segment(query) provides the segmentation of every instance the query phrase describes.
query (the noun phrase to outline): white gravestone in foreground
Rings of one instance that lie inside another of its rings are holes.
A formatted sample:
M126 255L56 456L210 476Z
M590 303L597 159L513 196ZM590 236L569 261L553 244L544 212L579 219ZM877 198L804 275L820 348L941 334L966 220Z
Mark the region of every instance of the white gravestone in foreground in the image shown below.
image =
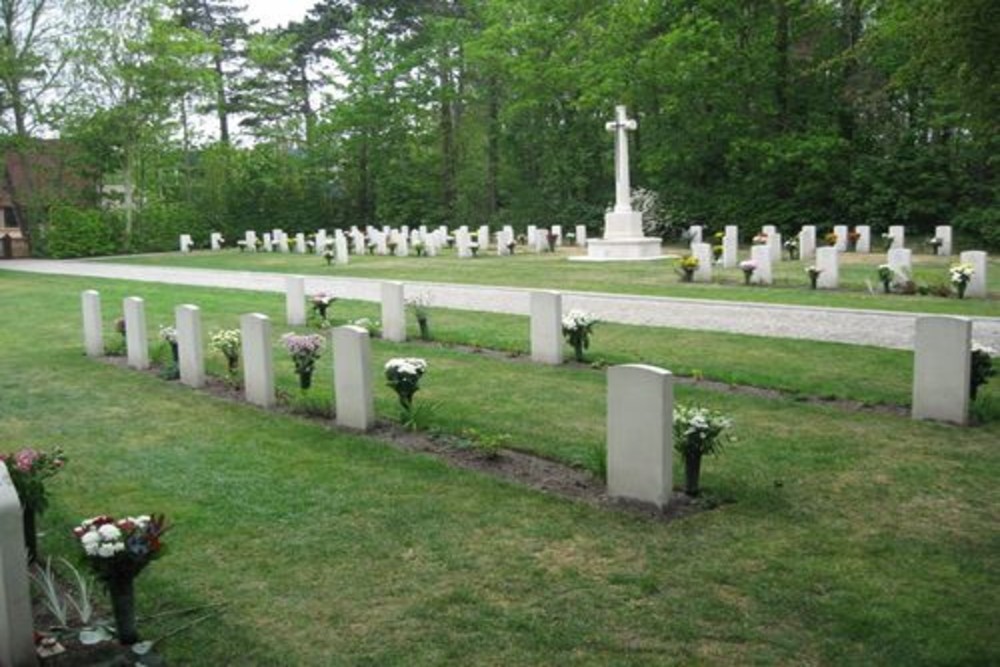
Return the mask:
M586 258L590 260L637 260L661 258L659 239L645 237L643 233L641 213L633 210L631 206L631 188L630 183L628 141L627 132L637 130L636 120L627 118L625 106L617 106L615 112L615 120L606 124L606 129L615 133L615 160L616 190L615 205L613 210L605 214L605 226L603 238L590 240L587 247L588 252Z
M839 250L835 247L823 247L816 250L816 268L821 271L818 277L817 283L817 287L823 289L836 289L839 285Z
M177 333L178 359L180 382L194 388L201 388L205 382L204 349L200 309L194 305L185 304L175 307L175 324Z
M87 290L81 293L84 339L84 345L87 356L94 357L104 356L104 349L100 294L94 290Z
M6 466L0 464L0 665L7 667L32 667L38 664L36 659L31 598L28 573L28 557L24 539L21 503Z
M965 264L970 264L973 268L973 274L965 292L966 297L977 298L983 298L987 296L987 253L983 251L977 251L963 251L960 255L960 263Z
M276 402L271 337L271 321L265 314L251 313L241 316L241 339L244 375L245 398L250 403L264 407L272 407Z
M913 374L912 415L913 419L927 419L950 422L963 425L967 424L970 398L971 350L972 322L967 318L943 316L917 317L914 344L914 370Z
M561 364L563 360L563 351L561 295L558 291L531 291L530 298L530 329L531 357L533 361L549 364Z
M381 288L381 302L382 336L384 340L395 342L404 342L406 338L405 304L404 297L404 286L402 282L392 281L383 281Z
M286 279L286 322L289 327L302 326L306 324L305 287L305 278L302 276L288 276Z
M667 505L672 495L673 437L673 380L671 372L652 366L635 364L610 367L607 374L607 483L609 496L628 498L650 503L662 508Z
M126 340L127 362L130 367L139 370L145 370L150 366L147 327L143 299L138 297L128 297L124 299L123 307L126 330Z
M365 328L350 325L334 328L333 333L333 351L335 406L336 421L339 426L361 430L369 430L375 424L375 413L371 359L371 346L369 333Z

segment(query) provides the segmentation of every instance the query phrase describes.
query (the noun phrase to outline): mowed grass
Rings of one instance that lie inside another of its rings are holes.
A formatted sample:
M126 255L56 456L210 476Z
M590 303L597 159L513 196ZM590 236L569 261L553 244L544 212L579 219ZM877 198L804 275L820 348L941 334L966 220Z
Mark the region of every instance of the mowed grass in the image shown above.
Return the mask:
M267 253L241 253L235 249L218 252L169 253L113 258L108 261L153 265L361 277L366 278L493 285L709 299L831 307L988 316L1000 316L1000 260L990 258L987 271L989 299L960 299L926 295L882 294L876 267L885 261L885 254L860 255L853 253L842 254L839 290L811 290L805 270L810 262L784 261L774 265L774 286L745 286L741 270L715 268L713 283L682 283L675 271L675 260L607 264L566 261L583 251L566 247L555 254L538 254L520 249L514 257L499 257L490 252L473 259L459 259L449 250L436 257L409 257L351 256L348 266L327 266L324 260L314 255ZM957 256L950 258L913 254L913 278L919 285L948 286L950 264L957 263ZM684 253L684 247L665 247L664 253ZM750 255L748 249L743 249L740 258Z
M329 665L544 664L990 664L1000 659L1000 645L992 629L998 595L997 476L1000 470L996 422L973 430L679 386L678 398L721 408L735 417L739 439L720 457L707 461L703 483L712 496L732 501L715 510L665 525L553 498L298 418L259 410L85 358L80 351L79 290L98 287L109 318L127 293L146 297L152 331L177 303L198 303L211 327L251 310L280 315L283 303L275 295L0 273L2 330L0 337L0 428L8 449L23 445L66 448L72 461L51 484L53 506L42 522L46 553L73 555L69 527L91 514L166 511L174 521L168 554L139 579L140 613L225 601L220 618L169 638L161 648L171 664ZM495 412L513 429L528 420L532 436L527 448L572 459L569 441L602 441L604 374L584 367L550 368L423 345L377 343L375 357L421 354L432 364L417 402L436 402L435 426L453 431ZM140 624L145 636L155 639L180 624L167 617ZM391 395L380 385L378 409L385 418L395 416ZM294 391L289 362L276 350L284 390ZM314 392L329 392L329 377L320 372Z

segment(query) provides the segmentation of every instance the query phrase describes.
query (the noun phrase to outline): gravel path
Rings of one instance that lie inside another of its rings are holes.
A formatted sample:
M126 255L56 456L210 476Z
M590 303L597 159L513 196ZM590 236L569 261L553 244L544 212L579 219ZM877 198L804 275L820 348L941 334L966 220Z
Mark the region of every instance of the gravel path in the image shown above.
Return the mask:
M594 313L599 319L622 323L825 341L903 349L912 349L915 313L828 308L581 292L563 292L563 309L580 308ZM285 291L285 274L145 266L102 262L38 260L5 260L0 268L19 271L273 292ZM427 293L433 305L456 309L527 315L529 311L529 290L521 288L422 282L406 282L406 297ZM343 298L376 301L380 299L380 281L362 278L305 276L306 292L327 291ZM1000 317L973 317L973 332L977 341L1000 349Z

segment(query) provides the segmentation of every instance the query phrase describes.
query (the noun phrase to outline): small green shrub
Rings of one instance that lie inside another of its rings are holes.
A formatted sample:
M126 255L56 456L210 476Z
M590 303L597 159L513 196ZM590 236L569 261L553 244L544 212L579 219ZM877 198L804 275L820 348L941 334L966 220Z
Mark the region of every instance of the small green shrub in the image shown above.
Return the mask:
M96 209L83 209L70 206L60 206L52 209L43 233L46 256L59 259L113 254L121 250L119 223L115 215Z

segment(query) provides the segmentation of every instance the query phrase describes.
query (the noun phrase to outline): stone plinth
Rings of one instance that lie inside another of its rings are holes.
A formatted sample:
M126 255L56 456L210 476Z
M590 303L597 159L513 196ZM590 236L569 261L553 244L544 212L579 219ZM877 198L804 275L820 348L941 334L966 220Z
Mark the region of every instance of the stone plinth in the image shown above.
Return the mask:
M276 403L270 319L265 315L257 313L252 313L241 316L241 329L245 398L250 403L264 407L271 407Z
M913 374L912 415L913 419L927 419L950 422L962 425L967 424L970 398L971 348L972 322L966 318L943 316L917 317L914 344L914 370Z
M368 331L360 327L349 325L335 328L333 332L333 354L336 421L339 426L361 430L369 430L375 424L375 413L371 359L371 345Z
M102 324L101 302L99 293L95 290L87 290L81 293L84 344L86 355L92 357L100 357L104 355L104 348Z
M673 435L673 380L670 372L660 368L644 365L622 365L609 368L607 376L607 474L608 494L613 497L623 497L653 504L661 508L668 505L672 492Z
M530 327L531 357L533 361L549 364L561 364L563 359L562 315L561 306L561 293L553 291L532 291L530 295Z
M150 367L147 327L143 299L139 297L126 297L123 303L123 307L126 330L127 363L132 368L139 370L144 370Z
M201 388L205 383L204 346L200 309L194 305L186 304L175 307L175 325L177 333L177 340L179 361L178 365L180 382L194 388Z

